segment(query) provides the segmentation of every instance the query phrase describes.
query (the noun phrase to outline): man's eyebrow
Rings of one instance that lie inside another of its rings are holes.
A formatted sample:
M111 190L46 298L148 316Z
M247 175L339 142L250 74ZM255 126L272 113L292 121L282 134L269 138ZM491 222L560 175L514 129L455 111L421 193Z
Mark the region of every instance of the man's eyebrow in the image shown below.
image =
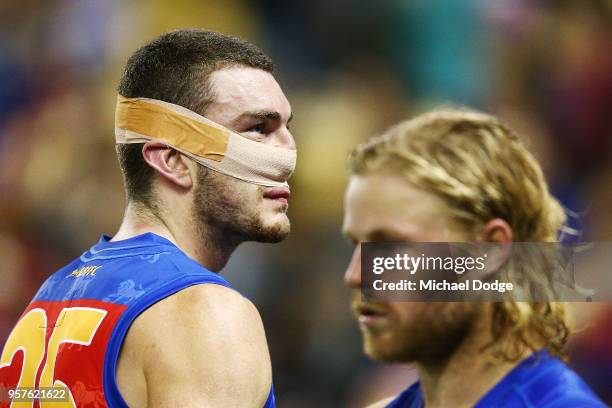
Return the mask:
M236 123L243 119L247 118L251 118L265 120L263 119L274 120L280 120L281 118L280 113L275 111L262 110L260 111L250 111L244 112L237 117L233 122ZM289 117L288 122L292 120L293 116L293 112Z

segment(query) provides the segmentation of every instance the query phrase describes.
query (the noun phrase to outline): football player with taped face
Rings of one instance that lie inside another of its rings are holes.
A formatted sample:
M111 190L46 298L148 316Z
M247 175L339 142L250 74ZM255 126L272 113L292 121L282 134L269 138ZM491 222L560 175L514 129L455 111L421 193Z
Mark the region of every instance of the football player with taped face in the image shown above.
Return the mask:
M204 261L204 265L214 270L220 269L236 246L243 241L278 242L285 238L290 230L290 223L286 214L290 193L289 187L267 187L244 181L207 168L160 142L152 141L143 144L142 153L147 165L156 170L152 207L143 211L141 202L133 201L124 220L129 223L132 219L151 212L164 220L164 224L172 230L172 234L193 237L185 242ZM295 142L289 128L289 123L292 118L291 107L278 83L270 72L257 68L236 64L213 71L207 78L207 92L212 96L204 112L207 118L249 139L267 145L295 151ZM116 237L122 239L124 228L129 224L124 223ZM205 257L207 250L223 256ZM210 264L212 258L218 264Z
M119 82L115 124L115 142L127 193L127 206L120 228L112 238L104 234L93 246L48 278L26 308L2 350L0 362L0 389L53 388L66 397L64 406L87 406L93 401L103 407L275 407L271 364L263 325L257 309L219 273L237 246L244 241L280 242L290 231L287 210L289 194L288 179L295 166L295 142L288 128L292 109L273 75L273 62L260 49L246 41L215 32L193 29L167 32L145 44L130 57ZM212 151L216 156L208 162L201 154Z
M192 406L273 406L270 363L265 336L258 312L251 303L231 290L210 285L199 285L184 290L156 304L136 319L125 340L117 368L117 384L129 406L158 406L187 403ZM290 223L286 213L290 192L288 187L267 187L239 179L205 167L165 144L151 139L133 152L150 178L146 185L129 165L131 144L118 149L126 180L129 202L124 220L113 240L120 240L150 231L167 239L210 271L219 271L239 244L246 241L279 242L290 232ZM179 32L176 39L185 55L185 64L201 61L186 68L191 74L182 79L191 90L171 102L185 107L248 139L281 149L296 150L296 145L288 126L292 116L289 102L272 74L273 64L259 49L241 40L209 32L196 32L192 42L189 31ZM156 94L141 94L135 83L139 78L125 74L118 92L126 97L144 97L160 99ZM159 367L147 364L147 350L169 349L169 358L181 357L175 361L163 359ZM144 376L134 376L134 366L146 371ZM196 315L185 314L186 320L178 316L189 310L199 311ZM175 320L171 327L157 322ZM196 346L189 339L202 339ZM217 349L215 356L205 350ZM177 72L176 80L180 82L182 73ZM171 34L165 40L174 41Z

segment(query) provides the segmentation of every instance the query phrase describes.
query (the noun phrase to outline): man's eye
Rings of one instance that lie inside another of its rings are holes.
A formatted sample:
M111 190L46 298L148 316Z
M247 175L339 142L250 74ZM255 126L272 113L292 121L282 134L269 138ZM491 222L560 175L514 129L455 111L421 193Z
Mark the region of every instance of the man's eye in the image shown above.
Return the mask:
M250 132L264 133L265 131L265 125L262 123L255 125L245 131Z

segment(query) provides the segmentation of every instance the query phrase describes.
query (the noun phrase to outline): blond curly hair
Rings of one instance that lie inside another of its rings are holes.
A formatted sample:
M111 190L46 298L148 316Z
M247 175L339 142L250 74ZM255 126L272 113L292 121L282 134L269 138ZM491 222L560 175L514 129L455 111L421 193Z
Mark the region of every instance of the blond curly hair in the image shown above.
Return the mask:
M386 132L355 148L349 156L349 173L357 175L381 171L400 175L413 184L441 198L447 205L453 224L473 238L492 219L501 218L511 226L514 242L556 242L558 231L566 220L563 208L550 193L541 168L518 135L493 116L464 108L440 108L399 124ZM570 331L565 304L561 302L528 302L506 301L494 303L491 324L495 358L511 361L520 359L525 349L534 350L545 346L552 354L565 358L565 348Z

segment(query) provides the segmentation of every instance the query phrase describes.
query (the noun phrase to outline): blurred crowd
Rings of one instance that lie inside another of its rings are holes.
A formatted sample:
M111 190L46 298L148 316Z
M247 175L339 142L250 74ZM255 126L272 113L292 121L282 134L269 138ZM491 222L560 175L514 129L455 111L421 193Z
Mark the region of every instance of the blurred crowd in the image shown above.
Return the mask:
M277 399L281 408L359 406L404 388L416 378L413 368L375 365L362 356L360 338L348 309L349 293L341 279L352 250L340 236L346 155L352 146L404 119L439 104L461 104L495 113L525 136L542 164L554 194L562 201L581 240L611 241L612 232L612 3L606 0L436 0L379 0L374 2L306 0L288 1L272 0L142 0L125 2L118 0L6 0L0 3L0 345L44 278L87 249L103 233L112 235L119 225L125 200L114 149L113 122L116 83L129 53L153 37L172 28L202 27L240 36L262 47L276 62L278 79L292 104L295 119L292 130L298 144L298 169L292 180L291 216L292 236L280 245L244 244L223 271L232 284L256 302L265 323L272 356ZM607 303L575 306L578 331L571 344L572 364L607 402L612 404L612 309Z

